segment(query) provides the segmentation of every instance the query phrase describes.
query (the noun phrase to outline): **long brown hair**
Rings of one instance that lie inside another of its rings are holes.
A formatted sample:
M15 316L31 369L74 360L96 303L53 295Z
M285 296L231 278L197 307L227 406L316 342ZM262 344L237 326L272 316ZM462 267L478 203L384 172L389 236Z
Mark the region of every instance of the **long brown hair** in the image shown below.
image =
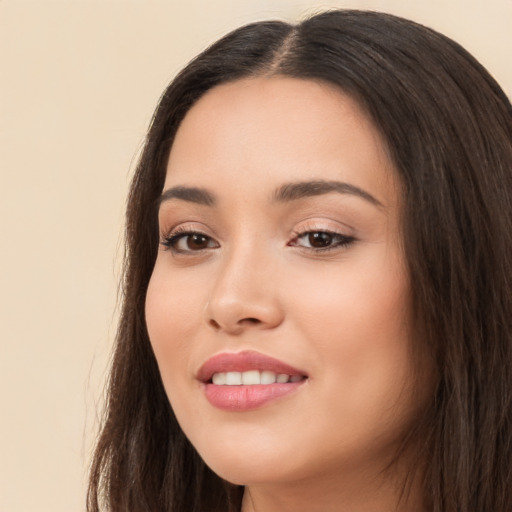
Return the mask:
M434 361L438 381L426 419L416 426L426 470L423 485L425 498L434 512L509 512L512 508L512 108L508 99L484 68L457 43L421 25L382 13L340 10L321 13L295 26L279 22L262 22L245 26L224 37L192 61L166 89L154 115L128 197L122 311L109 382L105 415L91 468L88 501L88 512L190 512L239 511L242 489L222 481L204 464L179 427L167 399L147 334L144 316L145 296L158 248L157 201L163 187L167 159L178 126L192 105L211 87L244 77L276 74L328 82L356 99L380 130L403 185L403 237L415 308L417 337L411 342Z

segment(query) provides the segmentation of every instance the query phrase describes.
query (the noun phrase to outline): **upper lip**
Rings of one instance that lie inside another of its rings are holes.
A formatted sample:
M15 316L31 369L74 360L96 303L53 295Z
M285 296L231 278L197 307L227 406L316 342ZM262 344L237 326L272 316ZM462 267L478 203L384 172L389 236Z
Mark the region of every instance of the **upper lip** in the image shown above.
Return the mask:
M253 370L272 371L278 374L286 374L292 376L308 376L305 372L291 366L279 360L255 351L244 351L235 353L221 353L214 356L207 360L200 368L197 373L197 379L203 382L207 382L211 380L213 375L217 373L230 372L243 372Z

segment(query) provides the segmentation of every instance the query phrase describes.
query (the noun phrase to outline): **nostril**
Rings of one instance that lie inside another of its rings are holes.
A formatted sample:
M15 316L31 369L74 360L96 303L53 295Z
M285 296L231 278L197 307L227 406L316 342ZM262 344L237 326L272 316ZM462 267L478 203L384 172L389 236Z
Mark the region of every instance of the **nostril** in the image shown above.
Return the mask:
M232 324L230 323L221 323L212 318L208 320L208 325L216 331L224 330L228 332L237 333L243 331L244 327L246 328L254 325L255 326L259 325L263 323L260 319L253 317L247 317L239 320Z
M262 322L259 319L250 317L251 318L245 318L239 321L239 323L244 323L257 324Z
M220 329L220 324L213 319L210 319L209 322L210 326L217 330Z

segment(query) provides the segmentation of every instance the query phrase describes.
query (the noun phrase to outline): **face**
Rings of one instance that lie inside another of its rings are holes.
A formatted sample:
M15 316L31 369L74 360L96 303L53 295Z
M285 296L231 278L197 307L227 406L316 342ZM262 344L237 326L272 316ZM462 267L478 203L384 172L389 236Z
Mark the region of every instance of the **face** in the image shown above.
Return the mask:
M399 184L379 134L355 102L327 84L282 77L244 79L214 88L199 100L183 120L171 150L159 215L161 244L147 294L146 315L149 334L168 397L182 429L208 465L222 477L237 484L294 481L384 465L414 415L419 396L412 397L413 369L411 351L409 282L404 263L399 232Z

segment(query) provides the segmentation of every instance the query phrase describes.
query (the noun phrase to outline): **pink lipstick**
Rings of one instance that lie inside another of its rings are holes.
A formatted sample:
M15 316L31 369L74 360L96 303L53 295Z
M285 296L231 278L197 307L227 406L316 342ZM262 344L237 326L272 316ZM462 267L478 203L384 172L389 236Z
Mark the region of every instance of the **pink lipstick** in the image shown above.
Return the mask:
M237 353L224 353L216 355L204 363L197 373L197 379L203 383L206 397L213 406L228 411L245 411L258 408L271 401L289 394L297 390L307 379L306 373L274 358L252 351L245 351Z

